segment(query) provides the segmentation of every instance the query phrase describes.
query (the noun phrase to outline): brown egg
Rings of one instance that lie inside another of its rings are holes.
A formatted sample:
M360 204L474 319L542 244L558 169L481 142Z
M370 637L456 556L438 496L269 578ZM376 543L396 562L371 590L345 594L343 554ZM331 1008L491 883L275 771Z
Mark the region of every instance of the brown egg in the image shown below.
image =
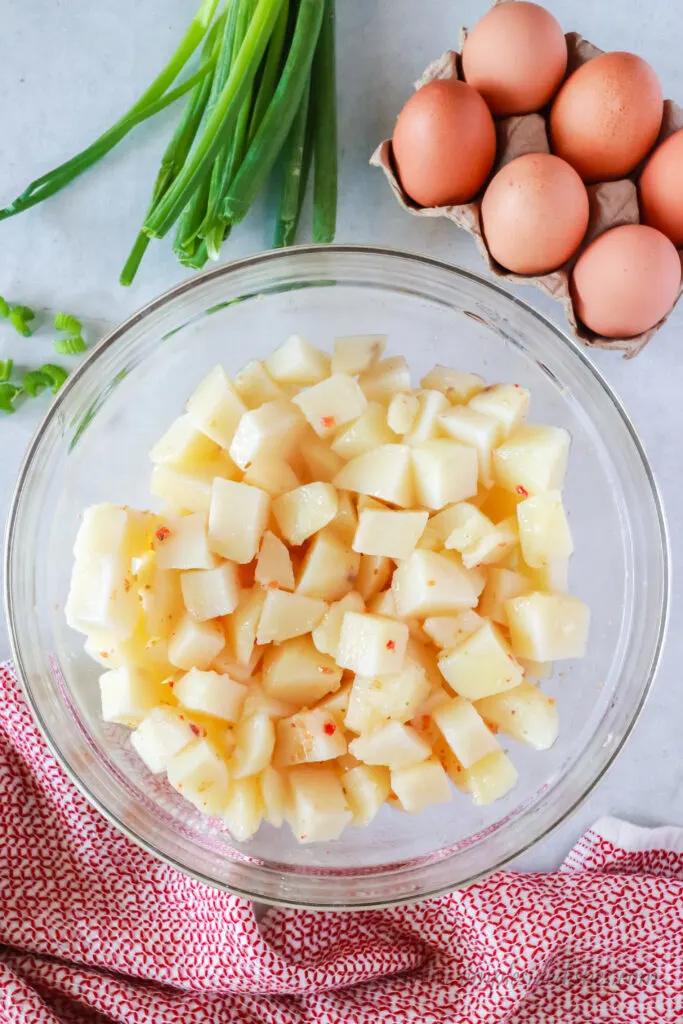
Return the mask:
M641 218L643 222L663 232L677 248L683 247L683 128L669 137L653 152L643 170L638 183Z
M675 247L662 233L649 226L638 224L620 226L607 231L590 244L577 260L572 277L572 293L577 316L596 334L614 338L627 338L643 333L658 323L671 310L681 284L681 263Z
M538 274L548 272L563 264L576 251L584 236L588 225L589 203L585 186L571 166L556 156L541 153L524 155L510 162L495 175L485 192L481 207L482 226L488 247L495 259L505 268L519 274Z
M462 54L463 78L481 94L494 115L503 116L537 111L550 101L562 82L567 65L567 45L561 26L549 12L539 5L522 0L496 5L473 27L465 43Z
M438 80L427 84L414 93L399 115L393 135L393 155L399 178L406 193L420 206L433 207L469 202L482 187L491 169L495 157L496 139L493 119L481 96L470 86L457 80Z
M554 153L568 161L586 182L607 181L627 176L646 155L659 135L663 112L663 101L660 83L652 67L638 56L624 52L610 52L594 58L576 70L564 83L553 104L550 115L551 147Z

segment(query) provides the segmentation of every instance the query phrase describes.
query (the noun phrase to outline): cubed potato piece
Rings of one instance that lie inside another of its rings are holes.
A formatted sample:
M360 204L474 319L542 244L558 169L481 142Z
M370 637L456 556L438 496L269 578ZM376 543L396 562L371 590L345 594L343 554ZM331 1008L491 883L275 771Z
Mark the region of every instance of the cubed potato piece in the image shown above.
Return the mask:
M365 554L382 556L400 560L410 556L427 524L428 516L427 511L398 511L384 510L380 511L367 509L360 513L358 527L353 544L354 551Z
M518 543L516 524L510 525L508 521L495 525L475 506L470 503L463 502L451 510L451 521L453 529L445 541L445 548L460 551L465 568L470 568L497 563Z
M509 624L512 650L517 656L543 662L584 657L586 650L590 616L589 608L579 599L565 595L536 592L509 600L505 606Z
M274 380L282 384L304 386L314 384L330 375L330 359L326 354L316 348L306 339L300 335L294 333L265 360L266 369Z
M439 390L421 390L416 393L418 404L418 410L411 430L407 432L404 438L404 443L411 445L417 445L440 436L439 427L439 416L449 408L449 401Z
M423 668L415 662L407 660L401 672L391 675L376 676L371 680L367 694L368 701L384 719L406 722L414 716L429 694L431 687Z
M425 632L430 640L440 649L448 649L456 646L473 633L477 631L484 623L482 617L473 610L468 610L453 616L432 616L425 619L423 626Z
M412 455L417 503L433 510L438 510L449 504L460 501L477 494L478 459L476 450L470 446L446 439L436 439L423 442L412 449Z
M267 526L271 500L269 495L257 488L241 483L218 479L214 481L208 525L209 544L212 550L222 557L241 564L246 564L256 556L262 536Z
M355 588L365 601L369 601L391 583L395 567L395 563L390 559L384 556L368 555L361 555L358 573L355 583Z
M77 558L72 570L69 592L65 608L66 620L70 627L86 634L101 631L108 633L118 640L124 640L133 634L140 615L140 606L138 596L132 584L132 572L129 561L118 555L106 555L102 554Z
M327 604L323 601L275 589L267 591L258 627L256 638L256 643L260 645L273 642L278 643L311 632L322 620L327 610Z
M337 491L330 483L317 482L302 486L275 499L272 504L272 510L283 538L290 544L297 546L331 522L337 511Z
M307 472L306 482L331 482L344 465L344 460L328 446L329 442L319 439L311 429L309 434L302 437L298 443L297 450L298 457L302 460Z
M250 590L245 590L241 592L237 608L224 622L225 630L225 635L229 650L241 664L248 665L252 658L256 641L256 633L265 601L265 592L259 587L255 587Z
M226 646L212 662L211 668L220 674L226 674L237 681L244 683L253 681L264 652L264 648L254 648L251 656L245 664L239 661L233 652L226 636Z
M438 553L417 548L410 557L395 571L392 582L398 613L403 617L425 618L431 616L458 613L476 605L484 583L484 575L474 570L465 570L458 555L451 553Z
M83 512L73 550L76 561L99 556L120 558L124 562L146 555L149 551L154 531L159 524L157 516L150 512L141 512L137 510L108 503L103 503L86 508Z
M550 679L553 673L553 662L537 662L532 660L519 658L519 661L524 671L525 678L541 681Z
M312 705L329 693L338 690L341 683L342 671L329 656L316 650L310 637L302 636L268 648L263 661L262 684L267 695L296 705Z
M539 568L530 568L520 559L519 571L523 572L528 578L534 591L539 590L562 593L566 593L568 589L569 559L557 559L549 562Z
M266 402L273 401L287 397L287 392L274 382L262 360L249 361L236 376L234 382L235 389L246 407L253 410Z
M488 804L506 795L517 783L518 775L514 766L507 756L501 749L477 762L464 772L466 787L472 795L474 803L479 806Z
M416 395L401 392L394 395L389 405L386 416L388 426L395 434L402 435L411 431L420 410L420 404Z
M173 692L181 706L191 711L200 712L233 724L238 722L247 692L247 686L233 680L228 676L212 671L202 671L198 669L191 669L175 683Z
M496 384L485 388L469 400L469 407L478 412L493 418L500 423L504 436L508 435L525 421L528 413L530 402L530 392L525 388L517 384Z
M166 465L180 469L191 468L195 465L212 461L220 454L220 447L204 433L197 429L189 415L184 415L177 418L150 451L150 458L153 463Z
M365 603L359 593L352 591L336 602L330 605L322 621L312 632L312 639L317 650L336 659L344 614L348 610L361 613L365 611Z
M237 568L232 562L224 562L214 569L185 572L180 574L180 580L183 599L186 609L193 618L200 622L230 614L237 606L240 590Z
M494 477L497 484L507 490L518 494L523 498L549 491L561 489L564 482L570 443L570 437L567 431L560 427L524 424L516 429L493 453L493 463Z
M372 766L361 764L345 772L340 779L348 803L353 815L352 825L359 828L367 826L373 820L388 797L391 787L390 774L388 769L382 766Z
M206 514L200 512L177 518L172 518L163 522L157 530L154 539L157 567L162 570L173 569L183 570L216 568L217 560L209 547Z
M420 384L422 388L441 391L448 399L451 404L459 404L467 402L484 388L485 382L483 378L475 374L458 371L454 369L438 365L421 379Z
M334 480L335 486L341 489L360 492L401 507L408 507L412 505L414 496L411 450L407 445L387 444L351 460L337 475Z
M396 721L392 721L369 734L358 737L350 742L349 747L350 752L361 761L370 765L384 765L392 770L408 767L423 761L431 755L431 748L412 727Z
M370 677L356 675L349 690L348 705L344 718L344 725L347 730L360 734L368 734L385 725L387 720L370 701L369 696L370 688L374 680Z
M332 374L344 373L354 376L371 368L381 357L385 349L387 336L374 334L370 335L344 336L335 339L331 364Z
M346 547L337 534L329 527L316 534L313 538L299 570L296 593L330 602L339 600L354 588L360 565L360 555Z
M295 405L285 400L281 399L276 401L268 402L255 409L245 412L239 422L229 450L230 458L244 471L258 458L264 456L274 456L286 459L296 447L297 442L304 430L305 424L303 418Z
M517 506L520 543L525 562L533 568L540 568L551 563L568 559L573 551L572 537L563 505L560 491L555 490L526 499Z
M188 512L209 512L213 482L216 475L212 467L202 466L197 468L192 472L183 472L161 465L157 465L153 468L150 480L150 493L164 502L167 509L173 510L178 514L184 514Z
M517 506L522 499L522 496L495 486L486 491L483 502L479 505L480 511L497 524L510 517L515 518Z
M352 813L345 797L338 774L331 766L314 764L295 767L289 773L289 778L293 815L292 831L300 843L331 841L338 838L347 824L351 823Z
M341 430L331 444L331 450L345 461L349 461L374 450L382 445L394 443L395 435L388 425L386 408L377 402L368 402L364 411L353 423Z
M233 838L239 842L244 842L251 838L257 831L262 821L264 807L259 777L252 776L233 780L230 785L227 800L221 811L220 816L227 826Z
M230 765L233 778L241 778L255 775L261 772L270 764L275 745L275 726L271 717L261 712L241 719L235 729L235 747L232 753Z
M489 697L477 702L475 707L484 720L506 734L538 750L548 750L555 742L559 729L559 721L556 702L527 680L523 680L518 686L501 694Z
M391 771L391 787L401 803L402 809L409 813L418 813L431 806L452 801L452 793L447 773L436 758L429 758L420 763Z
M470 700L476 700L518 686L523 677L522 669L510 652L497 627L487 622L479 630L468 637L457 647L441 654L438 661L441 673L456 693Z
M215 816L223 805L228 795L229 775L227 764L207 738L202 738L196 740L173 757L167 764L167 775L169 784L203 813Z
M287 784L283 773L270 766L263 770L259 777L260 786L263 804L263 818L269 824L275 827L279 827L284 823L285 814L288 809L289 799Z
M283 458L266 453L254 459L244 474L243 483L260 489L274 498L299 486L301 482L292 468Z
M359 383L368 400L388 404L396 392L407 392L411 390L410 373L406 359L402 355L383 359L374 363L371 367L360 375Z
M479 466L479 478L484 487L491 487L493 483L492 460L492 451L503 439L503 430L499 421L492 416L477 411L467 406L453 406L439 416L439 424L443 432L455 440L474 447L477 451Z
M316 703L316 707L332 714L339 724L344 724L344 720L349 708L350 698L350 693L352 685L350 681L343 684L336 692L329 694Z
M187 402L187 416L196 429L200 431L223 449L229 449L240 418L246 410L245 404L221 366L216 366L199 385Z
M286 767L306 763L329 761L346 753L347 745L342 729L332 713L320 708L300 711L289 718L279 720L276 729L277 736L274 757L275 766Z
M348 492L342 491L338 491L338 506L337 513L329 525L330 530L333 530L340 538L345 545L350 549L357 527L358 518L353 498Z
M195 668L207 670L225 645L225 635L220 625L213 621L197 622L189 614L185 614L178 621L168 643L168 659L171 664L186 671Z
M163 570L158 568L155 552L151 551L140 561L134 576L134 585L141 605L144 630L149 637L166 636L172 632L173 626L184 610L184 606L180 582L180 573L174 570Z
M344 615L336 661L339 666L365 676L386 675L402 671L409 633L407 625L398 621L378 616L347 611Z
M167 688L138 667L130 666L123 666L114 670L106 672L99 677L101 699L102 717L104 721L134 727L138 725L154 707L165 703L168 693Z
M285 544L271 532L266 530L262 539L254 576L255 581L265 588L278 588L289 591L293 591L295 586L295 579L290 554Z
M168 706L160 706L151 710L131 735L131 743L136 752L151 772L157 774L163 772L172 758L197 738L189 720L185 717L182 711Z
M455 697L435 710L432 717L447 743L464 768L468 768L478 760L499 749L496 739L474 706L462 697Z
M501 568L491 568L487 573L486 584L482 593L478 609L481 615L507 628L508 622L505 606L506 601L524 594L530 593L533 588L528 578L524 575L515 571Z
M350 375L338 373L314 385L304 389L293 399L293 403L298 406L317 435L322 438L328 438L335 434L339 428L356 419L362 414L366 406L366 397L358 384Z
M373 596L369 602L367 610L372 614L380 615L392 618L399 618L396 606L393 589L389 588Z

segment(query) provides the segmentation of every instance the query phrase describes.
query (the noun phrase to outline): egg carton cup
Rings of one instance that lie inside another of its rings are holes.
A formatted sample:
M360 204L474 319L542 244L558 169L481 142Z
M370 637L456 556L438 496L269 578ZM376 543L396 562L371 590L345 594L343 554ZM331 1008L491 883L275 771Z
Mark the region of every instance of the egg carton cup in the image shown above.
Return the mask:
M572 334L586 346L624 351L628 359L639 353L669 317L671 311L648 331L630 338L608 338L591 332L577 317L570 290L570 275L576 260L589 243L610 228L640 222L636 183L644 162L627 178L587 186L589 201L589 226L580 247L566 263L553 272L537 276L510 273L494 259L486 244L480 217L481 199L486 185L470 203L430 208L420 207L403 190L394 166L391 140L384 140L372 155L370 163L382 169L400 205L414 216L429 218L445 218L471 234L493 275L516 284L533 285L563 305ZM496 119L497 155L489 180L497 171L516 158L529 153L550 153L548 119L542 112ZM415 90L432 81L442 79L463 79L459 52L448 51L427 67L415 86ZM567 77L578 67L604 52L574 32L565 35L568 51ZM683 109L670 100L665 100L662 126L655 147L683 126ZM683 292L683 284L673 305L675 306ZM467 36L463 30L461 46Z

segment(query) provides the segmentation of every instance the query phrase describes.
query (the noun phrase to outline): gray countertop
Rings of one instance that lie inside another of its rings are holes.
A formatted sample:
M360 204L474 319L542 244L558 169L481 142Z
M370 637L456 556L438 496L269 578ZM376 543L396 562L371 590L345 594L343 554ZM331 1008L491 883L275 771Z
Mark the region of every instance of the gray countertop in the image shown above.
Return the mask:
M90 142L135 100L170 53L196 7L195 0L102 0L94 5L75 0L4 0L0 41L0 108L3 144L0 165L0 205L10 200L31 180ZM142 219L159 159L178 111L172 109L140 129L104 161L57 198L0 226L0 294L38 308L69 311L91 320L101 333L185 276L165 241L151 247L134 288L120 289L117 276ZM457 47L460 24L473 23L487 8L481 0L337 0L339 32L340 198L338 240L382 244L427 253L484 273L472 240L447 222L411 218L399 209L380 172L366 163L377 141L391 134L394 119L423 67L448 47ZM602 784L568 822L517 863L522 868L543 870L555 867L578 835L596 818L609 812L645 824L683 824L683 759L681 752L683 634L679 604L683 502L680 447L683 430L683 303L638 361L628 363L615 354L597 353L592 357L624 402L641 435L664 494L673 545L674 579L673 616L664 658L653 692L631 739ZM638 0L546 1L568 32L575 29L604 49L634 50L656 66L666 95L683 101L683 67L680 60L683 10L677 0L655 0L645 7ZM0 422L0 525L6 521L13 484L25 448L48 402L45 397ZM226 244L226 260L270 246L273 212L261 202ZM49 331L25 341L0 323L0 357L34 365L47 360L51 351ZM561 308L528 287L518 293L562 324ZM10 655L4 621L0 623L0 659ZM308 216L299 237L310 237Z

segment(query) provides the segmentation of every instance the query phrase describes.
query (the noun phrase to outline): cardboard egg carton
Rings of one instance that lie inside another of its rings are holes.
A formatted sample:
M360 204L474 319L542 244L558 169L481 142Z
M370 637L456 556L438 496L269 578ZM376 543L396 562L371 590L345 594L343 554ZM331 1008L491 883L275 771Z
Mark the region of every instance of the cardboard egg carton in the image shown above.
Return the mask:
M472 235L491 272L497 277L519 284L535 285L546 294L562 303L573 335L587 346L624 351L628 359L639 353L668 318L670 312L651 329L635 337L616 339L596 335L577 319L570 291L570 273L577 258L590 242L610 228L640 222L636 184L642 165L628 178L587 186L590 213L587 233L578 250L563 266L553 272L538 276L519 275L506 270L490 254L483 235L480 216L481 197L486 185L472 202L459 205L426 208L418 206L403 190L394 168L391 140L384 140L373 154L370 163L382 169L400 205L415 216L446 218ZM497 156L489 179L502 167L517 157L530 153L550 151L547 117L540 112L496 120ZM462 78L460 53L448 50L443 56L429 65L415 85L415 89L437 79ZM567 33L566 37L568 52L567 78L576 68L604 52L576 33ZM683 109L670 100L665 100L662 127L656 145L683 126ZM676 299L677 303L683 290L682 286Z

